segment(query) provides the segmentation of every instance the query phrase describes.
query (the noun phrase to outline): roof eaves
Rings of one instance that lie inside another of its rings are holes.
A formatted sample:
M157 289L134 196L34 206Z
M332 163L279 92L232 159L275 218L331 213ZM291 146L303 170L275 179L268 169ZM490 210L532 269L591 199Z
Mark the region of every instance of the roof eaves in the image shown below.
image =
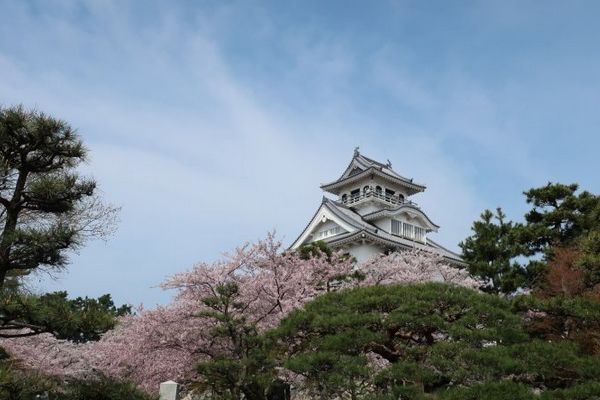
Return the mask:
M385 167L385 165L375 160L365 156L361 154L359 154L359 157L363 160L360 160L368 164L374 164L380 167Z
M304 228L288 248L289 249L299 240L308 228L319 212L323 206L330 210L333 214L337 216L345 222L358 230L364 229L364 225L358 224L355 220L350 218L342 212L338 210L338 207L346 207L341 205L337 204L332 200L323 195L321 205L317 209ZM350 209L347 210L354 212Z
M333 244L342 244L347 242L351 242L357 238L368 238L386 245L394 247L411 248L418 247L418 243L393 237L388 237L388 235L383 235L380 233L386 233L382 231L376 233L365 230L361 230L344 235L340 235L332 237L328 243Z
M325 202L326 198L327 197L323 196L322 202L313 215L309 220L309 221L296 238L288 248L288 250L290 250L292 246L296 243L308 228L319 212L319 211Z
M364 229L371 230L376 232L379 228L363 220L360 215L350 208L344 205L339 204L331 199L324 197L324 203L332 213L340 218L350 225L354 227L358 230ZM354 217L351 217L341 210L339 209L341 208L345 209L348 213L352 213Z
M380 172L380 176L384 178L391 178L395 180L397 180L406 185L413 188L418 191L423 191L427 188L426 187L425 185L414 182L412 178L409 178L403 177L397 174L395 176L386 172L386 171L376 169L376 171Z
M448 249L436 242L430 239L428 239L428 244L431 244L433 248L434 247L443 250L443 251L448 253L453 256L458 260L464 263L464 261L461 255Z
M357 156L355 154L346 168L343 172L341 176L335 181L338 181L344 179L344 177L351 169L352 165L354 162Z
M404 180L412 182L412 179L404 176L398 173L391 167L391 163L385 164L384 164L361 154L362 155L358 155L366 162L371 165L375 165L383 172L389 174L398 178Z
M415 205L409 203L405 203L395 208L390 208L378 210L364 215L361 217L366 221L372 220L376 217L380 215L385 216L389 216L394 213L395 213L403 208L407 207L413 209L421 214L425 217L427 221L437 228L440 228L440 226L434 223L420 208Z
M376 171L376 169L372 167L369 167L361 172L332 182L326 183L321 185L320 188L326 190L326 188L331 187L329 188L334 187L352 180L357 180L364 175L368 175L368 173L367 172L371 170Z
M428 243L424 244L390 235L383 235L363 230L358 231L335 236L328 239L327 243L335 245L351 242L357 237L367 236L371 239L387 245L395 246L407 249L416 248L427 251L434 251L441 255L444 259L464 267L466 264L461 256L428 239Z
M417 192L421 192L425 190L426 186L414 182L410 179L404 178L391 175L373 166L372 166L359 173L349 176L345 178L321 185L320 188L324 190L331 190L342 185L359 179L370 173L374 173L385 179L386 178L402 185L404 185L417 191Z

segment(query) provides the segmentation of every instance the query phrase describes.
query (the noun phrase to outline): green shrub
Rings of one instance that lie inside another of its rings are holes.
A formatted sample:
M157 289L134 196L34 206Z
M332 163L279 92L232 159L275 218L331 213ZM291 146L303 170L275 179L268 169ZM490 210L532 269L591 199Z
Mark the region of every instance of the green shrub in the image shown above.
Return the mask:
M139 390L133 384L112 379L106 378L83 380L61 380L57 378L48 377L33 371L20 369L13 361L1 361L0 366L0 400L39 400L44 397L50 400L153 400L157 396L151 396Z
M529 387L508 381L496 382L480 384L467 388L459 388L449 390L442 395L440 399L447 400L479 400L483 399L488 400L530 400L539 399L539 396L536 396Z
M16 368L12 362L6 361L0 362L0 400L38 400L40 395L54 391L57 387L57 383L53 380L40 374L30 371L24 371Z
M107 378L101 378L96 380L84 380L72 381L65 385L65 391L57 397L51 397L51 399L62 400L150 400L156 398L145 393L136 388L133 384L126 382L122 382Z

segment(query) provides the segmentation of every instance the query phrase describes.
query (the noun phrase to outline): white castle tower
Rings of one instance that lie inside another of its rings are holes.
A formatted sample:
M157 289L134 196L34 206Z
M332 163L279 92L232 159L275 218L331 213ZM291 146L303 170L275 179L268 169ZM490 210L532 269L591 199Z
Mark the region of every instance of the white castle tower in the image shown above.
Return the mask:
M292 245L290 249L296 249L305 244L317 241L322 241L332 248L347 251L360 262L378 254L412 248L424 249L437 252L453 264L465 265L459 255L441 246L429 238L430 232L436 232L439 228L416 204L409 200L410 196L424 191L426 187L400 175L393 170L390 162L383 164L361 155L356 147L352 160L339 179L320 186L325 191L339 197L335 201L324 196L321 205L304 230Z

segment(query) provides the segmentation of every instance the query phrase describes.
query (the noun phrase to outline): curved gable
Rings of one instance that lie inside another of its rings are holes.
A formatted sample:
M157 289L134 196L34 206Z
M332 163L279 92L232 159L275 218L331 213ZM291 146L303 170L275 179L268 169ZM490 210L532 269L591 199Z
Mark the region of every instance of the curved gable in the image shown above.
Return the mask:
M309 243L312 235L320 232L319 227L328 227L327 223L332 222L335 226L339 226L342 230L340 233L354 232L360 228L341 218L335 213L332 211L327 202L324 202L319 208L305 229L292 245L289 247L293 250L298 248L304 244Z
M411 220L418 220L422 223L420 225L431 231L437 232L439 226L432 221L421 209L409 203L402 205L395 209L387 209L374 212L363 216L366 221L371 221L386 217L391 218L398 217L402 218L404 216L409 217L404 219L408 222L412 223Z

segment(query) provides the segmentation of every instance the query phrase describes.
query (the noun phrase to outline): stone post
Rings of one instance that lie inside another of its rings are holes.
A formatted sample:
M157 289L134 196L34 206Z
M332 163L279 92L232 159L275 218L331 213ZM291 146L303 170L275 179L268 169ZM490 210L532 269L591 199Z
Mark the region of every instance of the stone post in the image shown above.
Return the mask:
M159 400L179 400L179 388L177 383L173 381L167 381L160 384Z

